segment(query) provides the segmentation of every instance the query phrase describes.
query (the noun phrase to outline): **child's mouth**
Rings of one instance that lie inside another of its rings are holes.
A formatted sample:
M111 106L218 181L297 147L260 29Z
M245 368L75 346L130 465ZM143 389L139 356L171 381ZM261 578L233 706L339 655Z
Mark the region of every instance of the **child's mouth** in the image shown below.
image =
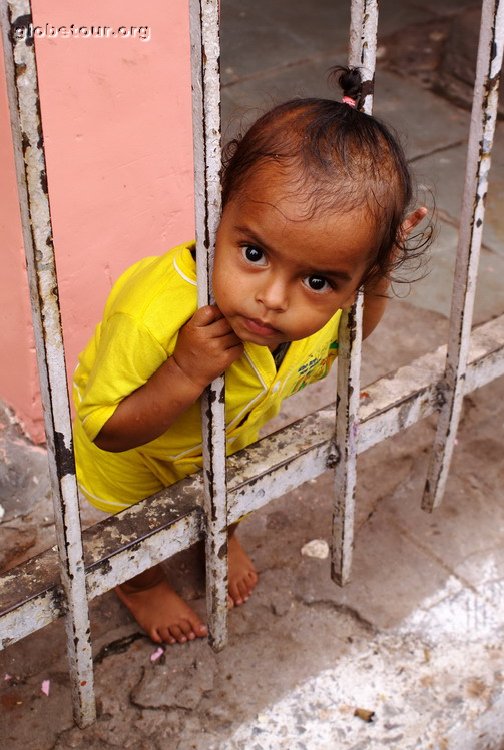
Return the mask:
M252 333L258 335L268 337L279 333L278 329L277 329L270 325L259 320L245 317L242 318L245 327Z

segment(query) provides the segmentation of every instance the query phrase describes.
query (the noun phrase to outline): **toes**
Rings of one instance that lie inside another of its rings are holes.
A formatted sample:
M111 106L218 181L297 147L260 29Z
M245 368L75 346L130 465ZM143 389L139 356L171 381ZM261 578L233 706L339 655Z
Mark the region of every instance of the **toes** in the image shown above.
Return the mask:
M252 587L246 577L239 583L239 588L242 598L246 601L249 597L251 593Z
M192 640L196 637L191 624L188 620L183 619L178 622L178 626L183 636L190 640Z
M175 639L178 643L184 643L188 640L186 636L180 628L178 624L176 625L169 625L169 632Z
M164 643L166 643L170 645L174 645L176 642L176 640L172 635L167 627L163 628L158 628L159 635Z
M229 595L232 599L233 605L240 605L243 601L241 594L239 590L237 582L229 582Z
M158 633L158 631L154 629L151 629L148 633L149 636L154 643L160 644L165 641L165 640L162 634Z
M205 637L208 635L208 631L207 626L202 623L198 623L194 625L193 626L193 632L195 633L196 637Z
M163 641L172 645L178 642L181 644L194 640L198 637L206 637L208 633L206 626L200 622L193 624L187 620L179 620L176 624L172 624L163 629L159 629L159 633L162 635Z

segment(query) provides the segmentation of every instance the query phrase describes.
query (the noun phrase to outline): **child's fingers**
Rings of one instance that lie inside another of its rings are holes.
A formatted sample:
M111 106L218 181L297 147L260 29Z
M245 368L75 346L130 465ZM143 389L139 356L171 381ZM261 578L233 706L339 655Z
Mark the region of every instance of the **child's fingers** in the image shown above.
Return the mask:
M208 306L200 309L205 311L199 316L197 320L193 317L192 322L195 328L202 329L198 333L204 337L203 340L216 340L220 348L228 348L237 344L241 341L236 335L226 318L222 314L215 306Z
M197 309L192 318L193 325L202 326L206 326L219 320L225 320L224 317L219 309L216 305L206 305Z
M207 336L214 338L218 338L229 334L232 332L232 328L226 318L222 317L218 319L213 321L204 327L206 329L203 333Z

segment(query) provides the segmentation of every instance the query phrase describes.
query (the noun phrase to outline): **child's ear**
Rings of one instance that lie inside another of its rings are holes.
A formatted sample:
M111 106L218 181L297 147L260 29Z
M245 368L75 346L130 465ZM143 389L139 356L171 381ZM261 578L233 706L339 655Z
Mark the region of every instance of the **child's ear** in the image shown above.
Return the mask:
M428 212L427 208L422 206L417 208L411 213L406 217L401 226L400 234L404 242L409 235L416 226L424 219Z

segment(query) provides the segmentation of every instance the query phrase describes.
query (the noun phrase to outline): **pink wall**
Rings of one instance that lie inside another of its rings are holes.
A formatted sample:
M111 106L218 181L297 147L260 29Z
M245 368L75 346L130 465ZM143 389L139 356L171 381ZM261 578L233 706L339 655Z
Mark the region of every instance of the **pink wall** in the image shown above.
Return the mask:
M141 32L148 40L130 37L98 38L79 36L37 38L36 45L49 187L64 334L69 374L99 317L112 281L133 261L145 255L158 254L193 235L191 108L188 17L186 0L154 0L140 5L132 0L67 0L64 4L55 0L33 0L34 23L44 29L47 23L54 27L69 26L149 27ZM3 257L7 259L8 273L0 275L1 316L4 322L0 335L4 353L7 348L9 367L0 372L0 398L11 405L33 439L42 440L41 422L33 376L34 364L20 232L6 111L4 91L0 90L0 131L2 146L2 193L0 220L2 227Z
M33 347L33 338L20 218L19 211L5 80L2 66L0 73L0 231L2 270L0 274L0 343L2 354L2 364L0 368L0 398L13 407L19 406L20 417L34 430L34 435L40 436L40 409L38 397L38 380ZM0 47L0 60L4 61Z

